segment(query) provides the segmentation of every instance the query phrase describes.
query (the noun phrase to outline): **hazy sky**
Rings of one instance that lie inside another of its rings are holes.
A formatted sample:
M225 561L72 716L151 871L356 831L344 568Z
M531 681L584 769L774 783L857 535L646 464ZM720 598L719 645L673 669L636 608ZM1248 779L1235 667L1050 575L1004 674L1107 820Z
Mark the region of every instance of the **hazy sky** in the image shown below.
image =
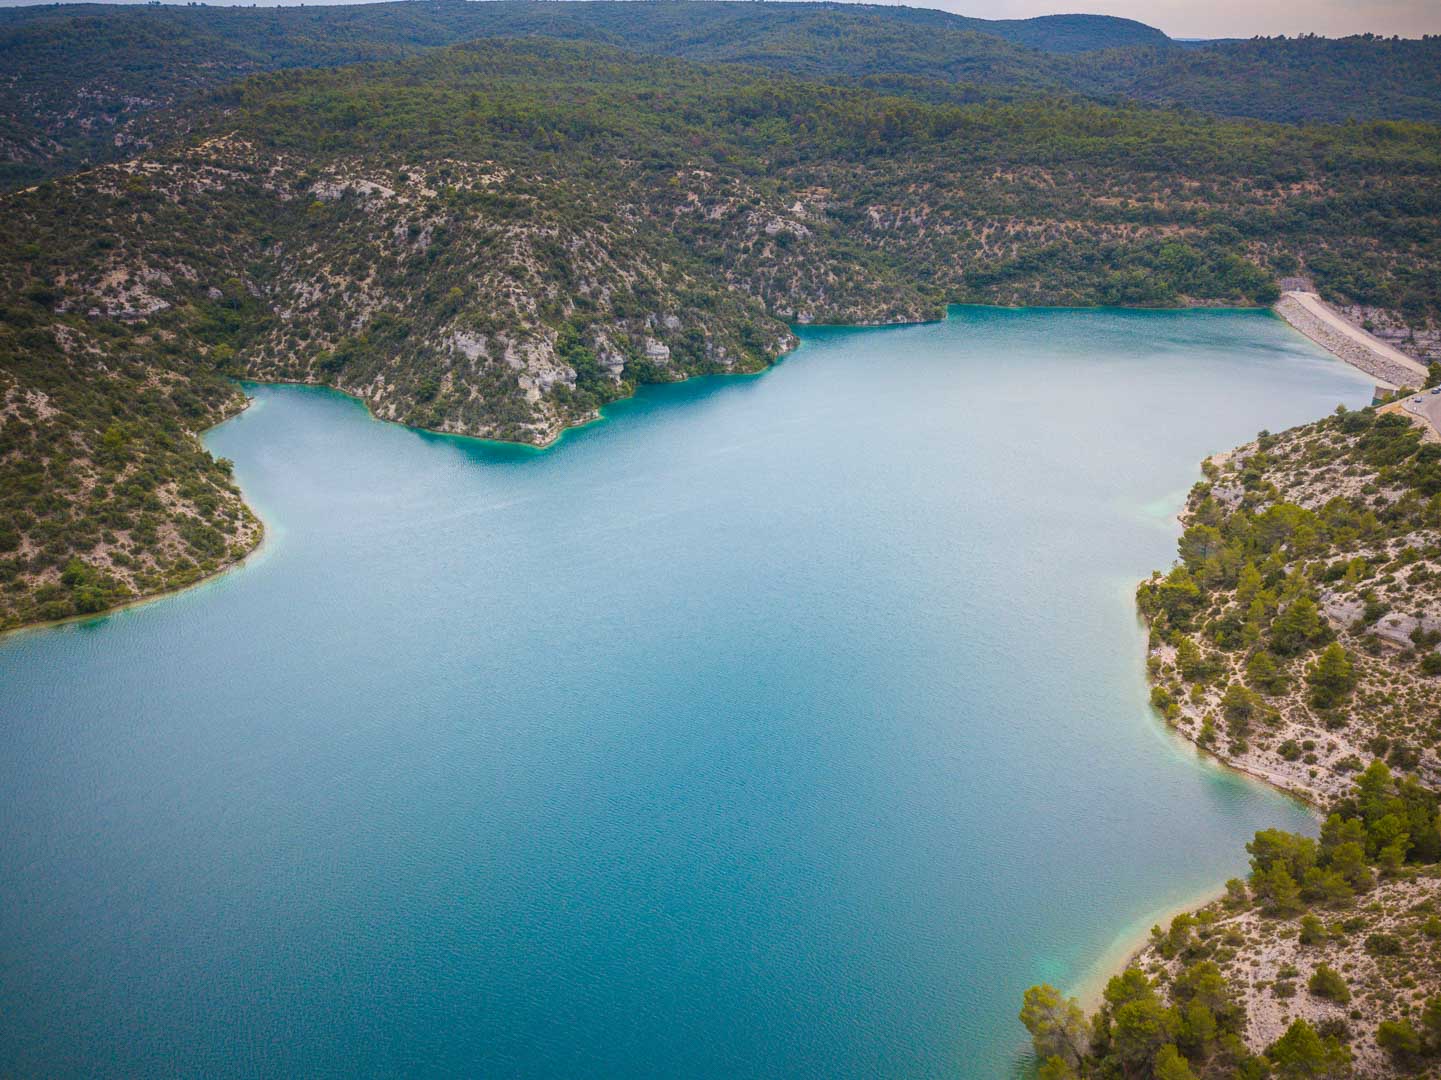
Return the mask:
M1366 32L1413 37L1441 33L1441 0L903 0L911 6L940 8L979 18L1023 18L1037 15L1082 12L1128 17L1156 26L1174 37L1246 37L1264 35L1316 33L1334 37ZM0 7L33 2L47 0L0 0ZM213 3L233 2L248 5L252 0L209 0ZM356 0L308 0L312 3L352 2ZM268 7L277 0L261 0Z
M1015 18L1063 12L1080 12L1130 17L1157 27L1174 37L1245 37L1265 35L1316 33L1334 37L1367 32L1414 37L1441 32L1441 0L1225 0L1065 0L1058 6L1055 0L948 0L919 6L937 6L975 17Z

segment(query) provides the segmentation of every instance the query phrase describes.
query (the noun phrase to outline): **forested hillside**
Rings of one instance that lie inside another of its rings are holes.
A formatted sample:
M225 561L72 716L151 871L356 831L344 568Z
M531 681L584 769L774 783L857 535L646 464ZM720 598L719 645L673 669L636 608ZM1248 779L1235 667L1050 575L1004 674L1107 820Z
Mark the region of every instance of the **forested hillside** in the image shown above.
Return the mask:
M882 322L939 317L947 301L1086 304L1269 303L1279 274L1309 272L1330 295L1428 314L1441 296L1441 140L1430 124L1384 123L1303 128L1053 99L936 103L586 45L535 40L477 42L394 63L275 73L216 90L157 130L168 148L3 197L0 245L0 371L7 405L0 478L10 530L0 538L6 623L105 604L214 564L255 536L217 473L214 493L190 487L176 459L155 465L158 447L198 452L191 434L235 403L222 374L330 383L362 397L382 416L441 430L543 443L641 382L763 367L790 345L789 321ZM197 514L211 530L200 549L180 551L154 540ZM136 509L96 520L115 483L135 489ZM151 566L133 576L113 554Z
M1282 120L1441 119L1441 37L1421 41L1282 39L1181 48L1150 26L1097 16L1055 16L1028 20L986 21L928 9L837 4L655 0L648 3L430 0L353 6L230 8L105 5L68 5L0 10L0 185L12 187L87 164L128 157L153 141L153 114L203 91L261 71L396 58L480 37L542 35L714 63L739 63L830 82L874 82L882 89L932 100L959 100L1044 92L1177 105L1211 113Z
M1220 43L1191 49L1147 47L1099 52L1071 59L1068 86L1083 93L1189 108L1218 115L1251 116L1283 121L1302 121L1380 118L1441 119L1441 35L1417 41L1368 36L1335 39L1314 37L1264 39Z

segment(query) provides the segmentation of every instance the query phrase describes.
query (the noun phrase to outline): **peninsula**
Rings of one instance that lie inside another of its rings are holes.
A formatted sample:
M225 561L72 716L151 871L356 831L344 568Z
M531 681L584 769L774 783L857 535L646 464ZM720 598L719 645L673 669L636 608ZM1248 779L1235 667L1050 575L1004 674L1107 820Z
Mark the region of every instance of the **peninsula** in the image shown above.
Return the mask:
M1081 1015L1047 986L1030 991L1024 1016L1051 1077L1096 1075L1102 1061L1139 1055L1180 1072L1187 1061L1224 1062L1225 1075L1253 1075L1246 1070L1303 1063L1311 1075L1404 1076L1429 1067L1441 1052L1441 974L1434 942L1441 937L1441 800L1436 718L1441 708L1441 444L1428 415L1392 406L1338 414L1212 457L1186 503L1177 565L1142 584L1137 599L1150 628L1149 665L1154 706L1176 732L1226 763L1311 803L1326 819L1319 840L1267 829L1250 844L1250 879L1230 881L1223 899L1172 919L1107 987L1092 1042L1083 1038L1071 1052Z

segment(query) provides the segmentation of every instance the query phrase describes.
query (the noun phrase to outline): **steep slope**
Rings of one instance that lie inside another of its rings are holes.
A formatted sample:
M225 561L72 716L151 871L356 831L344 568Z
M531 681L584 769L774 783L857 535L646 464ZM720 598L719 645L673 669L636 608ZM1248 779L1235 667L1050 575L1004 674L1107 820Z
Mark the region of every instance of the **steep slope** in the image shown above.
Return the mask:
M1206 463L1207 480L1191 494L1177 567L1141 588L1141 607L1152 623L1151 662L1157 704L1179 731L1226 760L1324 806L1340 796L1374 755L1441 788L1435 719L1441 706L1441 591L1434 582L1441 578L1441 449L1408 414L1350 412L1258 441Z
M363 397L379 415L438 430L544 443L641 383L710 372L757 370L790 346L789 321L888 322L940 317L945 301L1085 303L1266 303L1275 297L1274 273L1304 264L1328 290L1327 259L1365 273L1364 289L1382 298L1411 294L1433 308L1441 198L1436 130L1420 125L1299 129L1049 101L940 105L589 46L532 40L467 44L401 63L270 74L212 94L171 148L4 196L0 264L0 364L9 397L0 480L13 530L0 561L7 624L53 614L79 597L54 592L74 558L109 574L115 549L129 559L155 554L154 530L115 523L109 541L95 524L105 511L66 479L89 468L107 438L201 454L191 434L237 403L223 374L326 383ZM184 405L165 420L126 429L134 385L163 386ZM219 563L257 536L218 493ZM173 552L147 581L172 580ZM106 586L113 602L148 586Z

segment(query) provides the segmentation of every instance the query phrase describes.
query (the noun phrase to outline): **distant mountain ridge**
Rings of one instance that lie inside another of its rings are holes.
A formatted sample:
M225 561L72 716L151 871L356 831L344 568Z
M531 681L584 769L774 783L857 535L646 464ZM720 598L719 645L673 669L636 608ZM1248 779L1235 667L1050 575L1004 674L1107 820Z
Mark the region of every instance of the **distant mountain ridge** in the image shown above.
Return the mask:
M1109 102L1133 100L1224 115L1295 121L1359 119L1441 119L1441 38L1395 42L1370 36L1336 41L1308 38L1182 45L1140 22L1103 16L1059 15L1023 20L980 20L931 9L872 5L708 0L413 0L399 3L259 8L101 5L0 8L0 145L0 187L15 187L74 168L133 155L148 144L149 116L196 93L264 71L396 59L477 38L538 36L622 47L628 50L712 63L744 64L837 84L871 81L889 91L933 101L1024 94L1078 94Z
M1058 14L1019 20L969 20L987 25L973 27L979 32L992 33L1017 43L1052 52L1069 53L1139 45L1169 45L1173 42L1163 31L1138 21L1112 16L1084 14Z
M1081 13L1038 16L1024 19L988 19L965 16L935 8L840 2L836 0L799 0L782 4L753 0L546 0L457 0L472 12L473 20L456 25L453 11L437 13L435 8L454 8L458 3L441 0L422 5L410 0L395 3L265 7L91 3L0 6L0 25L50 21L54 18L161 11L190 19L224 23L230 32L250 21L275 14L289 24L345 22L368 28L379 39L389 34L415 44L438 45L454 33L458 39L487 31L484 22L509 20L512 32L518 19L528 20L530 33L556 28L556 19L602 27L624 25L629 32L644 35L644 23L655 19L659 9L686 8L686 17L716 29L753 30L780 17L821 12L875 15L898 22L988 34L1043 51L1070 53L1136 45L1161 45L1171 40L1163 31L1134 19ZM661 15L660 24L670 32L669 16ZM419 6L433 10L415 12Z

